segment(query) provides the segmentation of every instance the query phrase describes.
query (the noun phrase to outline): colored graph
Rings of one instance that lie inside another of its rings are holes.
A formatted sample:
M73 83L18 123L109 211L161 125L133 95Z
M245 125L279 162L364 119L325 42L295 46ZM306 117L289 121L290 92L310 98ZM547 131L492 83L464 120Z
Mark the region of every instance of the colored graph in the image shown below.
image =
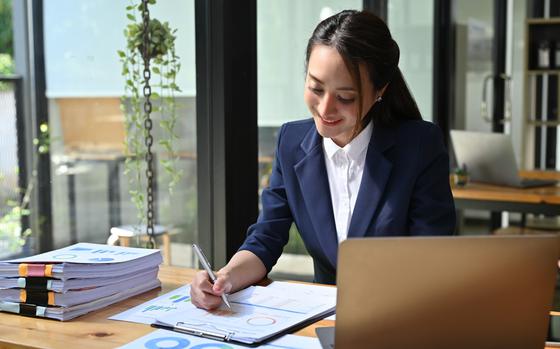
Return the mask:
M255 316L257 317L252 317L247 319L246 322L248 325L257 326L267 326L274 325L277 321L277 320L271 317L267 316Z
M172 311L177 309L177 307L173 306L154 305L151 305L142 310L143 314L145 312L156 311L167 312Z
M185 302L189 302L190 300L190 296L180 295L175 295L169 298L169 300L173 301L173 303Z
M192 343L188 339L180 337L174 336L173 337L169 336L169 337L152 338L144 343L144 347L148 349L210 349L235 349L231 346L223 343L210 342L197 344L190 347L188 346Z
M90 261L105 262L113 261L115 259L113 258L103 257L99 257L97 258L91 258L89 259Z
M154 338L148 341L144 344L145 348L150 349L185 349L190 345L190 341L184 338L178 337L162 337L160 338ZM173 346L171 345L176 344Z
M77 255L73 254L59 254L61 255L56 255L52 257L55 259L61 259L59 260L66 259L73 259L77 257Z

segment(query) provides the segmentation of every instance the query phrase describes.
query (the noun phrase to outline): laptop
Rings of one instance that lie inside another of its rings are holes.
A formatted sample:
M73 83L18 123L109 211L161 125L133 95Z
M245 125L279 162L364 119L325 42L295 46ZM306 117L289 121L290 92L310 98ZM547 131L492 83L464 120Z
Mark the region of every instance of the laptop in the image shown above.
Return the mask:
M558 263L560 238L555 235L527 236L478 236L434 237L367 238L346 240L340 245L338 258L336 328L317 328L317 335L323 347L340 349L357 348L394 349L398 348L463 349L507 348L512 349L543 349L547 333L549 314L552 306Z
M457 163L459 167L466 165L467 170L470 180L514 187L524 188L553 185L557 182L553 180L529 179L522 179L518 174L518 169L510 136L506 134L478 132L455 130L451 130L450 133L456 159Z

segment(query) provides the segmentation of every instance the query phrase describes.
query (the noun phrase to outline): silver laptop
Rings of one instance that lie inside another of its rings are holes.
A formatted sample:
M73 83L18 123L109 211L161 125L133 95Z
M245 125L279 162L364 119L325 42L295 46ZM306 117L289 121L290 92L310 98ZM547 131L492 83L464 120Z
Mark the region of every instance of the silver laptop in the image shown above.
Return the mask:
M357 348L394 349L398 348L463 349L507 348L512 349L543 349L547 333L549 314L551 309L558 266L560 240L558 236L482 236L371 238L346 240L340 245L338 258L336 328L318 328L317 334L324 348Z
M522 179L518 174L518 169L510 136L504 134L466 131L455 130L451 130L450 133L456 159L459 167L466 166L470 180L508 186L525 188L530 187L545 186L555 184L555 180Z

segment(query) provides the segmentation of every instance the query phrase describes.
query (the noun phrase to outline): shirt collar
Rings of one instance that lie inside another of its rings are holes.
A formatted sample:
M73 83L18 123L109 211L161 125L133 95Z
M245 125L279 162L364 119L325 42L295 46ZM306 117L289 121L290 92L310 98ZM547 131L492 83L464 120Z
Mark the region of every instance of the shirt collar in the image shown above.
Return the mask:
M366 127L349 143L345 147L340 147L330 138L323 138L323 145L325 153L330 159L340 150L347 154L352 160L357 160L360 154L368 147L372 134L373 130L373 126L371 120Z

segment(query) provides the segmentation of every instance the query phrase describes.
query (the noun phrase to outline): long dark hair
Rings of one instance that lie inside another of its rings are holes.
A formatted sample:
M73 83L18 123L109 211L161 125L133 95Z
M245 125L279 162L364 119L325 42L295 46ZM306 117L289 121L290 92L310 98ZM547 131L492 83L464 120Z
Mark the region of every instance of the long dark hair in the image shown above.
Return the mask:
M322 21L318 24L308 42L306 52L306 71L312 50L315 45L324 45L335 48L342 57L357 89L358 94L359 118L362 114L361 108L363 97L359 69L361 64L365 65L371 82L377 91L387 86L381 102L376 102L360 122L356 123L355 136L372 119L375 126L391 126L402 120L421 119L421 115L413 96L409 90L398 66L400 51L398 45L393 39L385 22L374 14L366 11L345 10Z

